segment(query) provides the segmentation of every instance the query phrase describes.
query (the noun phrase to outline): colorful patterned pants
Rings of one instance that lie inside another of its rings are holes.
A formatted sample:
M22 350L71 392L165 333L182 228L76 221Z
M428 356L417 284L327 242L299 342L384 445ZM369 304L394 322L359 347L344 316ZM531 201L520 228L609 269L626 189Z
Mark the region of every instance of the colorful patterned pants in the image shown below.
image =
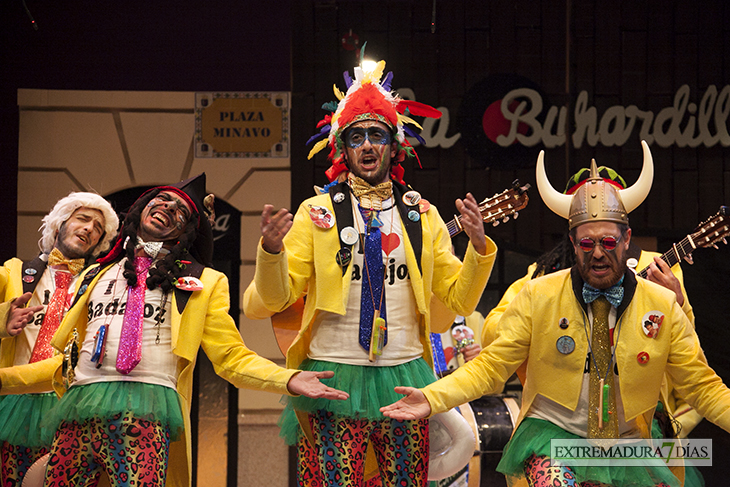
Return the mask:
M309 414L310 424L316 444L312 447L302 434L297 444L298 452L298 485L302 487L363 486L365 458L368 443L372 442L376 455L383 487L422 487L427 485L429 447L428 420L400 422L387 418L377 421L344 418L325 411Z
M113 487L130 487L135 486L164 487L168 461L170 437L168 429L159 424L126 416L118 415L110 419L103 420L96 418L79 423L75 422L64 422L56 433L46 474L45 487L89 487L96 486L102 473L107 473Z
M2 481L1 483L2 487L11 487L20 486L27 471L33 463L48 452L48 448L44 447L38 447L34 448L11 444L6 441L2 445L0 452L0 456L2 465L0 473Z
M610 487L605 484L586 481L578 483L572 470L566 466L550 466L550 458L546 456L536 456L534 454L525 461L525 474L529 487L552 487L556 486L573 487ZM666 483L661 482L655 487L669 487Z

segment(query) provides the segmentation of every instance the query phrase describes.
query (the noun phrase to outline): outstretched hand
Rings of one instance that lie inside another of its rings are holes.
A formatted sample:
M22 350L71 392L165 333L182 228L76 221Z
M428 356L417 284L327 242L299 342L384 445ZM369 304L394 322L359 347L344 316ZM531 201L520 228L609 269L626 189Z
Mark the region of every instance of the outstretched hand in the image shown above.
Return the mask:
M655 256L654 261L649 266L647 273L647 279L675 292L677 299L677 303L682 307L684 303L684 297L679 279L673 274L668 264L664 260L659 257Z
M35 313L44 310L42 305L25 308L25 305L28 303L32 296L32 292L27 292L11 301L6 327L7 333L11 336L16 336L21 333L27 324L32 320Z
M272 215L274 207L269 204L265 205L262 213L260 226L263 239L263 248L268 252L274 254L280 252L283 247L283 239L290 229L293 223L293 216L287 209L283 208Z
M335 400L344 400L349 398L349 394L343 391L338 390L325 385L318 379L324 379L334 377L334 372L330 371L317 372L309 371L302 371L292 376L287 386L289 391L293 394L306 396L312 398L321 398Z
M406 396L394 403L380 408L380 412L385 416L394 419L402 421L407 420L415 420L427 417L431 414L431 406L422 391L416 388L399 386L394 389L396 393L402 394Z
M480 255L486 255L486 251L487 247L483 219L477 202L471 193L467 193L465 200L456 199L456 206L461 215L461 224L465 232L469 237L474 248Z

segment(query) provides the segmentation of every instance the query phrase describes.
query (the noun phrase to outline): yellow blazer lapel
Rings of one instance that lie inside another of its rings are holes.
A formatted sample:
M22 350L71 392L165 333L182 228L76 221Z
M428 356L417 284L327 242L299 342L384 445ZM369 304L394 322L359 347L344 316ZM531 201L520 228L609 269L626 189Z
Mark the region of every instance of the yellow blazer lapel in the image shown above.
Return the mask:
M171 309L170 308L171 316L171 349L173 352L176 350L178 343L180 326L182 317L182 314L178 310L176 292L171 292L172 296Z

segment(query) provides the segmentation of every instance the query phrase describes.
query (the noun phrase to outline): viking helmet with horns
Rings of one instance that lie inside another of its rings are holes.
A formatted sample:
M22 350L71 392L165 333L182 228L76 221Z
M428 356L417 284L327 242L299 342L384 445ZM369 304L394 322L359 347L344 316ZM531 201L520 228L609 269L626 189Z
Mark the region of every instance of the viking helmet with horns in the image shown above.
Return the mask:
M619 189L615 186L606 182L598 173L595 158L591 163L591 174L587 181L572 195L566 195L555 190L550 183L546 175L544 161L544 151L540 152L537 162L536 175L538 189L545 204L556 214L568 220L570 229L587 222L598 221L607 221L622 224L628 224L628 214L641 204L649 193L653 180L653 160L647 143L642 140L643 156L643 167L639 178L634 185L625 189Z

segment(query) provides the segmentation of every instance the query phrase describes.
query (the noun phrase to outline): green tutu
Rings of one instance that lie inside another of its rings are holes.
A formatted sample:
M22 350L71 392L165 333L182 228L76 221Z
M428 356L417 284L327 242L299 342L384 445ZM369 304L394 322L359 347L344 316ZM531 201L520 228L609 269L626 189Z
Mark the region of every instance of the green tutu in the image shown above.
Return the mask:
M695 465L685 462L684 469L685 474L684 487L705 487L704 479L698 468ZM658 421L655 416L652 423L652 438L657 439L664 437L664 435L659 425ZM661 411L665 408L660 401L657 406L657 411Z
M295 444L300 428L294 410L312 413L319 410L329 411L339 416L372 420L382 420L384 417L379 409L404 397L393 390L397 386L407 386L421 388L437 380L434 373L424 359L420 358L397 366L358 366L306 359L298 368L308 371L334 371L334 378L321 380L327 386L350 393L349 399L341 401L340 400L316 399L303 396L293 397L286 397L282 399L286 406L278 422L281 429L280 435L290 445Z
M127 381L110 381L71 387L50 411L42 423L44 435L49 431L52 436L43 438L50 443L56 431L63 421L81 423L92 418L110 418L119 414L124 415L130 413L133 417L147 421L160 423L169 429L172 441L178 440L182 435L185 427L178 394L174 389L158 385Z
M41 426L42 420L59 401L55 393L13 395L3 396L0 401L0 442L6 441L12 445L29 447L34 448L50 446L51 441L42 441L45 436ZM50 433L52 438L54 431Z
M497 471L504 474L510 484L524 477L524 462L533 454L540 456L550 457L550 439L583 439L582 437L572 434L547 421L534 418L526 418L521 423L511 439L505 447L502 458L497 467ZM573 466L568 462L564 462L575 474L576 482L580 483L587 481L599 482L616 487L654 487L662 481L672 487L680 487L679 482L669 468L664 465L640 467L592 466Z

